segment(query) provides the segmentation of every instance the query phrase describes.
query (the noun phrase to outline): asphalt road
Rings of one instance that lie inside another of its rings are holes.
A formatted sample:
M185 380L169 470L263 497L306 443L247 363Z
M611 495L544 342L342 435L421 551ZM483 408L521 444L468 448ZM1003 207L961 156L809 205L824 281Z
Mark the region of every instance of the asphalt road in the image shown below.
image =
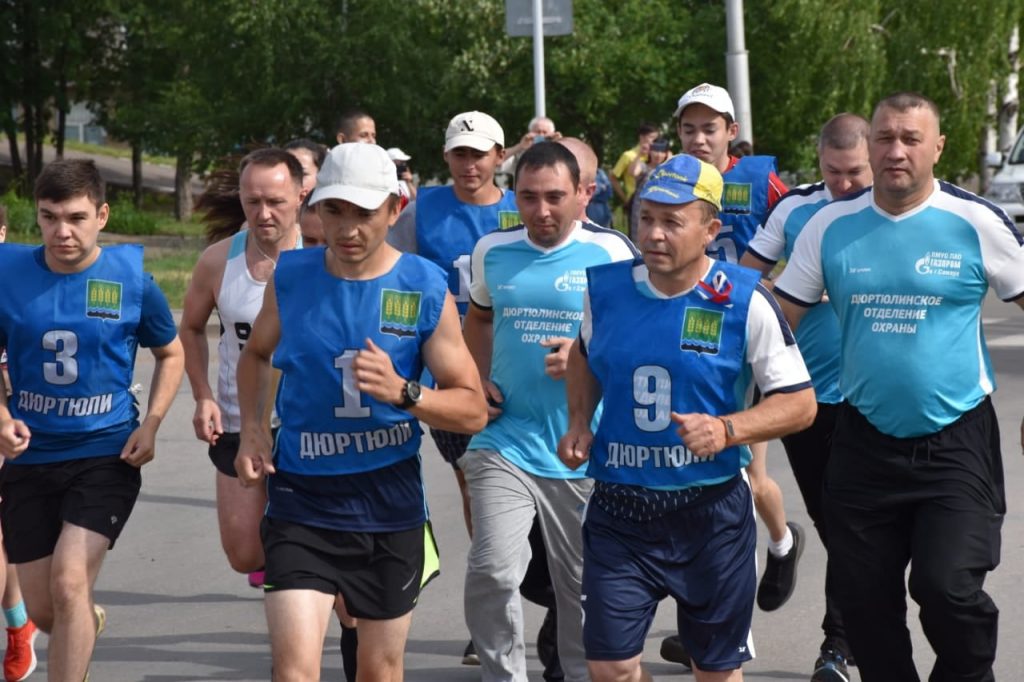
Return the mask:
M193 438L190 422L193 404L186 381L160 434L158 458L144 469L143 493L126 531L106 560L97 586L96 599L108 609L108 623L95 652L91 678L97 682L179 682L203 680L268 680L270 658L260 594L229 569L219 546L214 503L214 473L201 444ZM1024 314L1015 306L995 301L986 306L986 330L1000 385L994 399L1001 424L1009 507L1004 528L1002 566L990 576L987 587L1002 610L996 677L1001 680L1024 680L1024 652L1019 644L1024 633L1024 614L1020 598L1024 576L1024 504L1013 493L1024 488L1024 462L1019 441L1019 426L1024 406ZM462 585L467 543L456 485L451 472L425 437L424 461L431 509L442 556L442 575L428 587L416 609L406 655L406 679L415 682L453 682L479 680L478 669L460 665L461 652L467 640L462 603ZM743 669L751 680L807 680L819 645L824 565L823 551L813 533L801 563L798 588L789 604L771 614L755 611L754 630L757 658ZM680 679L684 668L658 659L659 640L674 630L674 608L667 604L657 615L644 655L656 680ZM773 442L769 452L769 469L784 491L788 517L812 529L780 446ZM343 680L337 647L339 630L335 622L325 643L323 680ZM910 606L910 619L921 677L927 677L933 657L917 622L916 607ZM543 613L528 605L528 641L532 643ZM152 366L147 354L141 353L136 380L147 385ZM533 645L528 648L531 681L542 679ZM43 679L46 667L44 659L33 679ZM40 658L45 659L45 638L39 638ZM763 559L764 527L759 553Z

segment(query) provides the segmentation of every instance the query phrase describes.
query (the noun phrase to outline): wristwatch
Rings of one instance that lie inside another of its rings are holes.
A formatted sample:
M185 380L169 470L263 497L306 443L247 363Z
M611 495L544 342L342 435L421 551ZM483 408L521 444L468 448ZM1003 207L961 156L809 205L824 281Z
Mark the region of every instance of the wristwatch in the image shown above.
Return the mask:
M412 380L407 380L404 385L402 391L402 401L396 405L398 408L407 410L419 403L422 397L422 388L419 382Z
M726 435L726 444L727 446L734 440L736 436L732 420L727 417L718 416L718 419L724 424Z

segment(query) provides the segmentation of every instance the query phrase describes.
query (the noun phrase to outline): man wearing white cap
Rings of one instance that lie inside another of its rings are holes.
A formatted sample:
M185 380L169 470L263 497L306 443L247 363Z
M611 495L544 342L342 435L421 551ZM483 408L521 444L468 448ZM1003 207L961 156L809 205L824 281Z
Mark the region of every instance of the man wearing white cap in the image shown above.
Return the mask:
M460 317L466 314L469 299L470 255L478 239L491 231L516 225L519 221L513 192L498 188L493 179L504 156L505 137L502 127L494 118L483 112L471 111L459 114L451 119L445 133L444 157L452 177L452 185L424 188L402 212L388 238L388 242L403 252L419 254L447 271L449 288L456 301ZM471 533L469 500L464 477L455 462L465 451L469 441L469 436L432 429L431 434L443 458L452 465L462 498L465 524ZM476 664L477 659L470 642L464 655L464 664Z
M519 221L514 194L495 185L494 174L503 157L505 139L503 129L494 118L477 110L456 115L448 124L445 136L444 157L452 177L452 185L423 188L401 214L388 238L390 244L407 253L417 253L447 271L449 289L455 298L460 316L464 316L469 302L470 254L478 239L491 231L516 225ZM469 506L464 479L455 462L465 451L469 437L433 430L432 434L442 456L453 465L463 498L466 525L470 529Z
M403 652L413 608L423 584L438 564L428 523L419 455L420 420L434 426L472 434L486 423L486 408L480 383L461 335L457 312L441 270L419 257L401 254L384 240L398 213L398 184L395 166L382 147L355 143L334 147L320 172L312 200L323 222L328 248L283 253L237 370L243 434L236 466L241 482L253 486L267 477L268 502L262 532L266 561L265 603L270 635L275 679L319 680L323 641L336 596L343 596L349 614L359 619L360 675L370 679L401 679ZM262 422L271 360L282 373L278 398L283 423L273 444ZM439 388L421 387L417 380L425 366L431 371Z
M415 181L407 162L413 158L398 147L387 148L388 155L395 164L399 180L400 196L403 198L402 205L403 210L408 203L416 198L417 192Z
M739 129L732 100L726 89L703 82L680 96L675 113L682 151L714 166L723 176L724 184L720 217L722 225L717 237L707 248L708 256L736 264L741 258L759 225L763 224L770 209L789 190L776 174L775 157L754 155L739 157L729 154L730 143L738 137ZM756 443L751 446L753 458L747 470L757 512L768 528L770 541L766 567L758 592L758 605L765 611L776 610L789 599L795 586L797 563L803 549L803 532L799 525L786 520L781 489L767 473L766 462L767 444ZM689 654L679 649L677 638L663 640L662 654L666 659L688 664Z

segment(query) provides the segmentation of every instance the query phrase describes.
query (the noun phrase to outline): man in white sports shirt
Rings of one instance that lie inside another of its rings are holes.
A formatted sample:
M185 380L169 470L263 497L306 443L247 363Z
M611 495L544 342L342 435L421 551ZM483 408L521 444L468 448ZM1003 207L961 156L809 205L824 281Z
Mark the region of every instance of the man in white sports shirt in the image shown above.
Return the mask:
M291 152L272 148L253 151L240 164L240 198L249 228L208 247L200 257L185 297L180 333L186 356L186 371L196 403L193 425L197 439L209 443L209 456L215 467L218 520L222 545L232 569L248 574L251 586L262 587L264 558L258 528L267 499L263 488L242 488L233 465L239 442L240 422L236 377L236 365L262 303L264 289L275 268L281 252L302 246L297 220L299 207L304 197L302 165ZM216 308L222 330L218 345L219 371L216 394L208 382L209 354L207 323Z
M797 238L807 221L819 210L831 201L855 194L871 184L872 177L868 154L869 123L861 116L845 113L831 118L820 131L818 146L819 166L824 181L799 187L786 194L773 208L763 226L757 230L739 264L755 269L767 276L779 260L790 257ZM840 337L837 317L829 304L824 301L814 307L795 334L813 382L818 406L816 419L809 429L783 437L782 442L808 512L824 545L828 547L826 530L822 516L822 487L836 416L843 397L838 387ZM811 682L848 682L849 651L841 616L835 602L833 581L827 572L825 584L825 614L822 626L825 636L811 678Z
M794 327L827 289L841 331L840 387L845 399L837 418L824 486L825 516L837 600L862 681L918 680L906 618L906 568L910 565L909 592L920 607L922 628L936 655L930 680L993 680L999 610L983 589L984 578L999 564L1001 526L1006 507L998 428L989 394L996 389L981 324L981 305L990 285L1001 298L1024 307L1024 238L1002 210L959 187L934 179L934 168L945 146L937 106L917 93L897 93L882 100L874 109L868 146L874 181L872 190L822 208L805 226L774 292Z

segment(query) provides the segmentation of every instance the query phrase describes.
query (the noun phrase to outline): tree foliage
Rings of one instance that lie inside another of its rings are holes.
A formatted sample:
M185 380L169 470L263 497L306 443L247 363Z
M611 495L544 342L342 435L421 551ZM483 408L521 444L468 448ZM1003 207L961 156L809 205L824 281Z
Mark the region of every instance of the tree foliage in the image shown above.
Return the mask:
M182 174L206 169L220 157L253 146L307 136L332 144L339 113L356 106L376 118L379 142L411 152L415 169L428 176L445 172L441 152L445 125L453 114L474 108L489 112L504 124L509 145L518 140L534 112L532 40L505 36L504 0L146 0L0 0L0 124L11 140L19 131L30 144L25 166L29 180L38 172L42 140L72 97L89 101L111 134L137 148L177 157ZM758 151L777 155L783 168L814 174L814 138L823 121L843 110L869 115L874 101L894 90L918 90L939 102L949 140L940 173L959 177L975 169L980 130L986 121L985 99L992 83L1001 83L1010 69L1005 56L1010 29L1023 19L1019 0L984 0L966 5L909 0L865 0L855 3L827 3L823 0L776 0L770 3L747 2L745 20L751 77L754 135ZM723 4L712 0L574 0L575 34L545 40L546 109L563 133L587 138L607 165L634 142L634 127L647 120L668 127L675 102L682 91L704 80L724 84L726 39Z

